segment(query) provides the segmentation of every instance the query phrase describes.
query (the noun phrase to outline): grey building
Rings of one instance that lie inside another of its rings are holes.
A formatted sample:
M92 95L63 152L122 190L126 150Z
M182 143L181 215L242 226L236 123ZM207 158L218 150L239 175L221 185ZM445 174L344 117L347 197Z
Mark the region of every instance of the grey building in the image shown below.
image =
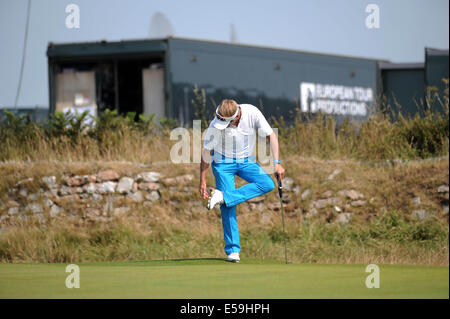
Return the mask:
M443 111L443 104L438 100L434 96L433 92L442 92L446 89L448 89L449 69L449 50L442 50L429 48L425 48L425 85L427 89L427 106L433 111Z
M424 112L425 82L424 63L399 63L381 62L380 66L382 78L383 101L382 103L383 111L388 114L395 120L400 112L405 117L413 116L417 113L423 116Z
M338 121L348 117L356 121L365 121L383 100L382 95L398 96L402 104L408 104L405 108L413 112L409 97L410 91L401 91L404 77L414 84L413 96L419 97L423 89L420 83L421 72L427 73L422 65L405 65L401 68L390 66L388 61L245 45L169 37L164 39L109 42L104 41L87 43L49 44L47 49L49 77L49 98L50 112L57 110L88 111L95 115L106 109L115 109L122 113L133 111L139 113L175 118L183 125L191 125L194 114L192 102L194 85L206 90L208 113L213 116L215 107L223 98L233 98L239 103L250 103L262 108L267 117L282 115L289 123L298 111L313 114L320 111L334 115ZM431 66L429 71L431 79L441 75ZM447 78L448 74L448 54L447 50ZM433 55L428 54L430 62Z
M429 48L425 48L425 63L400 63L380 62L379 65L381 72L382 96L382 105L385 111L395 119L399 113L406 117L411 117L417 114L422 115L427 109L436 112L443 112L442 96L444 91L448 86L449 70L449 51ZM435 97L437 93L441 101Z

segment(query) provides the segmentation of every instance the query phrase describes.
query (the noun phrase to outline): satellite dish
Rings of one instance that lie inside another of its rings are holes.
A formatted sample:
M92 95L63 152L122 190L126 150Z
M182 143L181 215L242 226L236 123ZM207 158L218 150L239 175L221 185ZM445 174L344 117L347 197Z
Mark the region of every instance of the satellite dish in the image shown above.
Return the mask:
M174 36L175 34L174 30L170 22L166 16L162 13L161 12L158 12L154 13L150 20L149 29L149 38L165 38L170 36Z
M238 39L236 29L233 23L232 25L231 23L230 28L230 42L233 43L237 43L238 41Z

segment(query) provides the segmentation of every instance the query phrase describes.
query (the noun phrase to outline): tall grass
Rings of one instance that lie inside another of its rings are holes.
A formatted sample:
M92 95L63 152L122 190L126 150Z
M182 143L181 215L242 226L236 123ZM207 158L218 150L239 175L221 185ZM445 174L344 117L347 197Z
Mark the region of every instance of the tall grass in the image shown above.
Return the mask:
M107 110L93 120L94 125L86 125L87 113L76 115L58 112L51 115L50 119L42 124L33 123L27 116L19 117L5 110L0 116L0 161L24 161L47 160L78 161L101 160L125 160L135 162L149 162L169 159L170 146L169 131L178 124L175 120L164 118L155 123L153 117L137 116L135 112L120 116L114 111ZM424 107L425 112L419 112L413 117L405 117L398 113L394 122L386 112L378 111L365 122L355 123L347 118L338 125L332 116L323 114L305 114L296 107L294 119L289 126L283 117L271 117L272 125L278 128L280 142L283 156L296 154L327 159L385 160L422 158L445 155L449 153L449 103L448 88L440 96L437 91L431 96L429 104L438 103L442 106L443 112L434 112ZM202 128L206 130L206 100L205 91L195 87L194 94L195 115L202 121Z
M434 156L448 155L449 150L449 115L448 92L447 88L442 112L433 112L428 108L421 117L418 112L414 117L405 117L399 112L396 122L386 113L379 111L372 115L367 121L360 123L353 123L347 117L339 126L332 116L320 113L312 115L303 113L297 108L295 117L292 125L287 125L283 117L273 117L272 121L277 128L282 149L284 154L298 154L304 156L312 156L324 159L332 159L383 160L424 158Z
M220 225L214 220L200 222L187 216L181 217L183 222L192 227L186 227L173 222L169 224L166 219L150 222L141 218L132 222L120 219L108 225L99 223L84 227L63 223L44 229L37 224L24 227L18 226L5 229L0 239L0 262L72 262L138 260L223 256L223 241ZM315 222L300 222L296 220L289 220L287 227L287 242L289 259L294 262L309 263L384 263L411 264L448 265L448 227L444 224L432 221L411 223L395 212L388 212L366 225L352 225L326 224ZM246 257L268 259L284 259L283 235L280 222L268 227L261 227L252 223L241 222L240 227L242 251L242 256Z
M83 161L100 160L104 161L123 160L129 160L141 162L150 162L162 159L169 151L166 135L169 130L177 125L176 121L162 118L159 124L154 123L153 116L140 115L135 122L136 113L129 113L125 115L117 115L116 111L107 110L98 117L93 119L93 124L87 124L87 112L77 115L59 112L52 114L49 120L41 124L33 122L26 116L19 117L5 110L4 115L0 114L0 161L35 161L44 160Z

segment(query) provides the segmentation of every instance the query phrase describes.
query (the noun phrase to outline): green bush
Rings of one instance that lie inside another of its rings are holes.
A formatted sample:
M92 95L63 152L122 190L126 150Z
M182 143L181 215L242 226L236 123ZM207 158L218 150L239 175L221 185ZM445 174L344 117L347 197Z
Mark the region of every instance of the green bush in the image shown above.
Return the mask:
M399 120L397 125L398 129L398 133L401 138L409 142L411 147L416 153L421 158L448 153L449 141L449 118L448 107L444 114L438 113L440 112L434 113L428 110L423 118L417 115L412 119L406 119L400 115Z
M201 127L204 129L208 127L209 125L209 118L208 113L206 107L206 94L204 89L199 89L196 85L194 88L194 99L191 100L194 110L194 119L202 121L201 122Z
M177 120L166 117L161 117L160 119L159 117L159 122L163 130L166 131L170 130L179 126L179 124Z

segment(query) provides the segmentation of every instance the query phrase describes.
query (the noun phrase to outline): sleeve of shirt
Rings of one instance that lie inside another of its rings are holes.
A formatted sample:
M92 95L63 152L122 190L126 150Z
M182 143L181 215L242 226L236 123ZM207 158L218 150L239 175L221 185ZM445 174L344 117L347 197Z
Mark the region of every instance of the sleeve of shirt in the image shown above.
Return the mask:
M219 130L211 126L209 126L205 134L203 146L206 150L212 150L218 143L219 139L218 134L220 134Z
M266 136L270 135L273 131L273 130L266 119L262 113L259 109L255 107L256 111L256 125L265 135Z

